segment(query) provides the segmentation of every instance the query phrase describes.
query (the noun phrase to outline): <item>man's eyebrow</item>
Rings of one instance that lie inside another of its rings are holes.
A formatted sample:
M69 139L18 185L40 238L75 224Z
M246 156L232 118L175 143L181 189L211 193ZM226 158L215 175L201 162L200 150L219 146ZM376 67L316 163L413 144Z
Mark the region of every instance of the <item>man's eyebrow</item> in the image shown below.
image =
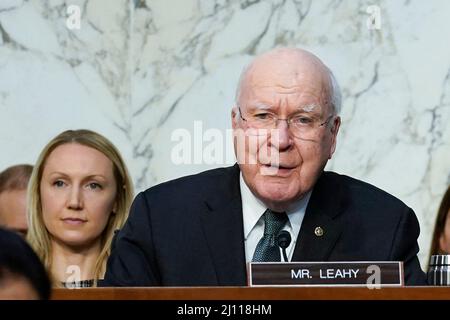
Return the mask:
M320 106L316 104L308 104L306 105L299 105L295 110L295 112L306 112L308 113L316 111ZM271 110L275 108L271 105L261 102L257 102L253 104L251 104L249 109L254 110Z
M307 105L299 106L297 109L298 112L308 112L306 113L312 112L319 108L320 107L316 104L309 104Z
M252 109L260 109L269 110L273 108L272 106L261 102L255 102L257 103L253 104Z

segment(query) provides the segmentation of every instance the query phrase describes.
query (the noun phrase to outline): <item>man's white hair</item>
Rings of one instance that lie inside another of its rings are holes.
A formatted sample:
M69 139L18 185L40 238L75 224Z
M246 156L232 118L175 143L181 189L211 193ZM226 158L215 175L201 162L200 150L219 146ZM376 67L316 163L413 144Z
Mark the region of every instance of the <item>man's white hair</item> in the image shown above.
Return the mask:
M327 67L327 72L328 70L330 89L329 87L330 98L330 102L333 109L333 114L335 115L339 115L341 111L342 105L342 95L340 87L332 71Z
M329 78L329 86L328 91L330 95L330 103L333 111L333 115L339 115L341 110L342 104L342 96L340 87L332 71L325 65ZM238 105L238 101L241 93L241 89L246 75L248 71L252 64L251 62L244 67L240 75L238 84L235 95L235 104Z

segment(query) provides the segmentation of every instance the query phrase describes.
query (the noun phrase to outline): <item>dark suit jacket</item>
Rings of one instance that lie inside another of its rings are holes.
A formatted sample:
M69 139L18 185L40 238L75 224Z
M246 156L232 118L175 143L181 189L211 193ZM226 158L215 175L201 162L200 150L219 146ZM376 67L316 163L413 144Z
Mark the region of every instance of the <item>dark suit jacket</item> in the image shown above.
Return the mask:
M242 286L247 284L241 199L239 183L239 166L212 170L160 184L139 194L134 201L128 221L118 234L109 260L105 277L105 285L114 286ZM406 285L425 284L425 275L421 269L417 258L419 226L414 212L399 200L376 187L349 177L330 172L324 172L314 187L305 215L293 255L292 261L404 261ZM322 237L316 237L314 231L318 225L325 231Z

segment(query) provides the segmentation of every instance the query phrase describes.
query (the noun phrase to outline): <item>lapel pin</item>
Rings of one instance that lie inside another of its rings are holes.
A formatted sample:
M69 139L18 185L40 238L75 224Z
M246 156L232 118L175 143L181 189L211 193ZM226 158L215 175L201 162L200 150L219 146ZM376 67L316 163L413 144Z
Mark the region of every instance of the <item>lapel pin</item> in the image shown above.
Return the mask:
M320 227L316 227L314 231L315 235L318 237L319 237L323 236L324 232L322 228Z

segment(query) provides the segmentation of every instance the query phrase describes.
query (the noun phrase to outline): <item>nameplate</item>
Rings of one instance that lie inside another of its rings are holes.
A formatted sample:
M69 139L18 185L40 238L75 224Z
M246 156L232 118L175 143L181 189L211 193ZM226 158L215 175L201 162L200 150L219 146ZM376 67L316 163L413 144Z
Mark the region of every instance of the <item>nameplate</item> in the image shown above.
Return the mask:
M381 261L356 261L354 262L292 262L288 263L280 262L251 262L248 267L249 275L249 286L365 286L369 287L390 286L402 286L404 282L403 277L403 262Z

